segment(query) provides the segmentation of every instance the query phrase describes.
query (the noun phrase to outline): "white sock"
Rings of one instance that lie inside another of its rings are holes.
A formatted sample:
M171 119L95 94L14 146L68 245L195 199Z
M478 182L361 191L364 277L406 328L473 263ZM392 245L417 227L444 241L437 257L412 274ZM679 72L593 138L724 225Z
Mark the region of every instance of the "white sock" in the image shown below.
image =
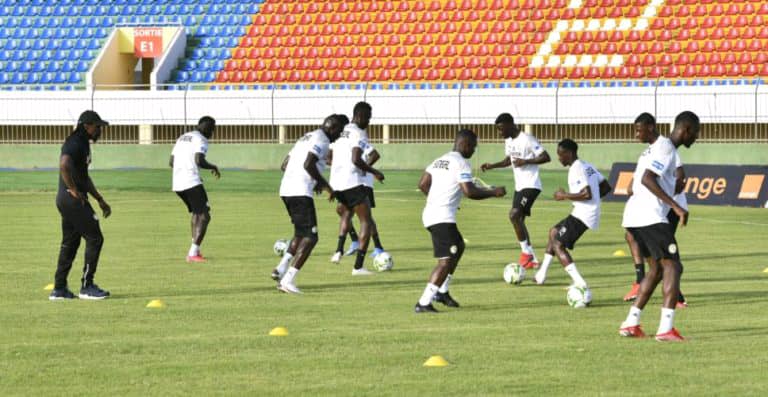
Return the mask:
M551 263L553 259L553 256L549 254L545 254L545 256L543 262L542 262L540 267L535 276L536 280L542 280L546 278L546 274Z
M531 252L530 245L529 246L528 240L524 240L519 242L521 249L521 251L525 254L529 254L530 256Z
M574 285L581 287L586 287L587 285L586 281L582 277L579 273L574 262L564 268L567 273L569 274L573 281Z
M281 280L281 284L284 285L288 284L292 284L294 283L294 279L299 270L294 267L290 267L287 271L285 275Z
M421 297L418 302L420 306L425 306L431 304L433 298L437 292L439 288L436 284L428 283Z
M192 243L188 253L188 256L195 256L199 254L199 250L200 246L196 244Z
M538 259L530 242L527 242L527 249L529 254L533 256L533 261L538 263L539 262Z
M631 306L629 313L627 317L622 326L627 327L635 326L639 325L640 321L640 317L642 312L642 310L634 306Z
M450 283L452 278L452 274L448 274L446 277L445 281L443 283L440 287L438 291L441 293L446 293L448 292Z
M657 334L662 334L670 331L673 327L673 325L675 310L667 308L661 308L661 318Z
M282 275L286 273L286 269L287 270L291 260L293 257L293 255L287 252L286 252L281 259L277 267L277 271Z

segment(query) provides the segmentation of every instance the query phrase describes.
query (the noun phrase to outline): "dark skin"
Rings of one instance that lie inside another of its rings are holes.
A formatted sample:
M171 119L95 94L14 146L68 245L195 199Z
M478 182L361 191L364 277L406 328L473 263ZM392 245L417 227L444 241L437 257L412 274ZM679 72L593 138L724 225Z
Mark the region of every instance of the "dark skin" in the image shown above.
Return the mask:
M473 182L464 182L459 185L463 193L467 198L475 200L481 200L493 197L502 197L506 195L506 191L505 187L496 187L488 189L484 189L476 186ZM439 258L436 266L430 275L429 282L435 285L442 285L448 274L454 274L461 256L454 258ZM470 159L475 151L477 144L477 138L460 137L456 139L453 150L458 152L465 158ZM419 189L426 197L429 193L432 182L431 174L425 172L422 176L418 184Z
M68 193L74 198L78 200L84 205L87 199L85 193L78 191L72 177L72 172L74 165L71 156L65 154L60 157L60 172ZM88 178L87 193L96 199L103 213L103 218L108 218L111 214L111 208L100 193L97 190L90 176ZM101 126L94 124L83 124L85 130L90 138L98 137L101 133Z
M481 171L485 171L498 168L505 168L513 165L519 167L531 164L543 164L551 161L549 154L545 151L533 159L526 159L506 157L501 161L494 163L485 163L481 165ZM515 231L518 241L531 241L525 222L525 213L520 209L516 208L512 208L509 213L509 218ZM521 133L520 129L513 123L500 123L496 124L496 128L504 139L510 138L514 139Z
M682 271L682 264L677 260L663 258L659 260L648 256L646 260L649 265L649 270L640 285L639 291L634 306L640 309L644 308L656 287L663 280L663 308L674 309L678 300L680 289L680 275ZM687 224L688 216L688 211L682 208L668 195L664 192L658 182L658 176L649 170L645 170L641 182L646 188L663 202L670 206L680 218L682 228ZM676 124L670 138L675 147L682 145L689 147L697 140L700 126L681 123ZM658 139L658 133L653 126L648 126L641 123L635 123L635 130L639 139L643 142L651 144Z
M339 232L339 236L343 236L348 233L352 225L352 219L353 213L345 206L341 204L338 204L336 210L341 219L340 222ZM369 166L373 166L380 158L379 153L374 149L368 156L367 162ZM377 228L376 224L374 220L372 220L372 229L371 231L372 235L377 234ZM332 158L332 151L331 156Z
M288 252L293 255L292 266L297 269L301 269L310 255L317 242L317 238L303 237L295 235L289 245ZM304 170L314 179L316 183L314 189L315 193L320 194L324 191L332 196L332 190L327 181L319 171L317 165L319 158L313 153L308 153L303 165ZM334 119L321 127L321 128L330 141L335 141L338 137L343 127ZM281 167L284 171L290 158L287 155Z
M194 244L201 245L207 231L207 227L211 219L210 213L207 211L200 214L193 213L191 217L191 233ZM202 169L209 169L216 179L220 179L221 175L217 166L211 163L206 160L205 154L201 153L195 153L195 162L198 167ZM211 138L215 130L215 124L210 126L200 125L196 128L207 140ZM169 165L173 169L174 161L174 156L170 156Z
M549 238L546 250L546 253L557 257L564 268L574 261L566 247L556 238L558 231L554 227L549 230ZM558 201L570 200L573 201L587 201L592 199L592 192L590 186L586 186L577 193L566 193L563 188L559 188L554 194L554 199ZM560 163L564 166L568 167L572 165L574 161L578 159L577 154L569 150L558 147L557 153ZM612 189L607 180L603 180L599 186L600 192L599 192L601 199Z

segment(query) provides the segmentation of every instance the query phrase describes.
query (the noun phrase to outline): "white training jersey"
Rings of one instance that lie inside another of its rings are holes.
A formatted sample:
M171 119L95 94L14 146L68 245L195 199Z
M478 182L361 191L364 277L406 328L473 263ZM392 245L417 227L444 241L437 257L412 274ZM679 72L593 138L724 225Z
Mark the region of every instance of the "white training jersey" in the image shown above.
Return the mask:
M195 161L195 157L197 153L207 154L208 146L208 140L198 131L194 130L186 133L178 138L172 150L173 162L173 169L172 190L178 192L186 190L196 186L202 184L202 180L199 174L199 170Z
M307 133L297 141L289 153L289 160L282 178L279 193L280 197L288 197L303 196L312 197L314 188L317 183L303 167L309 153L314 154L318 159L316 166L320 174L324 171L329 150L330 141L322 129L318 129Z
M367 187L374 188L374 178L373 174L369 173L365 173L363 177L363 185ZM368 143L364 149L362 159L367 163L370 155L374 150L373 146Z
M622 227L642 227L660 223L668 223L667 216L670 207L659 199L642 184L642 177L647 169L659 176L658 181L663 191L671 197L674 196L675 180L676 149L668 138L659 135L656 141L652 144L641 154L633 175L632 188L633 193L628 200L625 206L622 223Z
M329 182L334 191L342 191L350 189L363 184L364 177L363 172L352 161L352 150L357 147L364 151L368 144L368 137L366 131L359 128L355 123L350 123L345 127L340 136L334 143L333 152L333 159L331 167L330 180Z
M427 198L427 202L422 214L423 225L427 227L441 223L456 223L456 214L463 193L460 186L461 183L469 182L473 180L470 162L459 153L454 151L446 154L434 161L425 171L431 175L431 186Z
M685 187L680 193L673 196L674 201L683 209L688 210L688 206L687 199L685 192ZM676 169L683 167L682 161L678 151L676 150L675 170Z
M583 222L590 229L597 230L599 226L601 210L600 183L605 180L604 176L591 165L587 162L577 159L570 165L568 176L569 193L578 193L583 189L589 185L592 196L590 200L582 201L572 201L573 207L571 215Z
M526 133L521 131L516 138L509 138L505 139L505 153L512 161L516 158L525 159L532 159L540 155L545 151L535 137ZM529 188L541 190L542 186L539 176L539 166L536 164L527 164L520 167L512 165L515 179L515 190L520 191L524 189Z

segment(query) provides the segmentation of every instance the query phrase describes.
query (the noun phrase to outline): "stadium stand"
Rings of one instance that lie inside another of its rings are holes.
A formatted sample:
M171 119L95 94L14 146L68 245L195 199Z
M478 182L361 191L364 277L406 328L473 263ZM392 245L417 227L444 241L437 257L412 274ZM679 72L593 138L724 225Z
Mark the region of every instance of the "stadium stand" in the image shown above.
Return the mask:
M124 24L145 25L168 23L184 25L190 38L186 55L172 75L172 83L209 84L214 88L229 88L252 84L292 84L314 87L318 84L379 83L372 86L441 87L441 83L477 82L479 87L507 87L534 81L568 80L577 86L663 80L679 84L744 83L768 77L768 4L763 0L435 0L420 1L296 0L239 1L184 0L150 1L128 0L4 0L0 9L0 85L35 88L47 84L77 86L114 26Z

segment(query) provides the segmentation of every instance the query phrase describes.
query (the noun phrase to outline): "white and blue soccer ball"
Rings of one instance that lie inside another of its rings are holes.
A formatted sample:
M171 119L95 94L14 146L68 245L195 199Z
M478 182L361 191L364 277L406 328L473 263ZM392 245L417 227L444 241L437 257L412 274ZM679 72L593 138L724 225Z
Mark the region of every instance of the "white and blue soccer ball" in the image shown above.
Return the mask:
M273 247L273 251L278 257L282 257L288 249L290 241L285 239L279 239L274 243Z
M386 252L382 252L374 257L373 261L373 265L374 269L380 272L388 271L392 269L394 265L394 262L390 254Z
M584 308L588 306L592 301L592 295L590 290L586 287L571 285L568 289L566 298L569 305L574 308Z
M517 263L510 263L504 268L503 277L504 281L509 284L520 284L525 278L525 268Z

